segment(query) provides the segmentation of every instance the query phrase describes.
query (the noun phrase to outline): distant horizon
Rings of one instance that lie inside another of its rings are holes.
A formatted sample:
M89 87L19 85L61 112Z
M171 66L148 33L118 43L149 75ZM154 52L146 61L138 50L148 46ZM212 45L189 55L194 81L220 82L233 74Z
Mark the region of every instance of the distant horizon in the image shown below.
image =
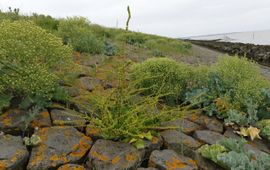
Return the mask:
M217 40L227 42L234 42L247 43L259 45L270 45L270 29L266 30L256 31L238 32L230 33L217 34L207 35L197 36L183 37L179 39L199 40Z
M216 33L211 34L197 35L188 36L180 37L181 38L186 38L191 37L189 38L196 37L208 36L223 35L229 34L242 33L257 32L259 32L270 31L270 27L269 29L254 30L242 31L230 32ZM270 40L270 37L269 38Z

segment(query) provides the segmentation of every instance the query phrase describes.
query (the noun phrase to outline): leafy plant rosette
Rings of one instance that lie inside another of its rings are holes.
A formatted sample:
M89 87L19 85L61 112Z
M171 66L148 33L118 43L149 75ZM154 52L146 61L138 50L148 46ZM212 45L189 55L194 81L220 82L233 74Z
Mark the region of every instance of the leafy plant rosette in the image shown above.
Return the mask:
M247 142L243 139L239 140L228 138L226 139L220 140L217 144L209 145L204 145L200 148L198 150L199 153L204 157L211 160L212 161L224 168L230 170L256 170L254 169L263 170L268 170L270 167L270 155L267 154L263 152L257 154L251 150L246 150L244 147L246 143Z
M144 146L145 140L152 140L153 136L158 136L158 131L167 127L160 128L160 122L181 118L183 115L192 113L196 110L191 110L191 106L185 106L173 108L161 104L160 97L164 96L157 90L156 94L140 95L147 89L143 88L139 89L135 88L136 82L144 80L143 76L141 80L128 82L125 80L128 76L127 69L127 65L118 68L118 85L106 94L94 95L91 101L94 109L91 111L92 115L85 117L90 122L89 127L98 130L101 137L105 139L114 140L118 140L134 144L138 148L143 148Z
M269 113L270 89L269 83L260 73L259 69L256 64L247 60L247 59L235 57L222 57L217 64L213 66L205 77L206 81L196 88L192 88L187 91L185 100L191 103L197 102L201 104L196 106L204 108L204 113L210 116L216 116L221 119L224 119L226 125L237 126L242 128L250 126L256 126L257 121L270 117ZM244 132L243 128L241 134L246 134L249 132Z

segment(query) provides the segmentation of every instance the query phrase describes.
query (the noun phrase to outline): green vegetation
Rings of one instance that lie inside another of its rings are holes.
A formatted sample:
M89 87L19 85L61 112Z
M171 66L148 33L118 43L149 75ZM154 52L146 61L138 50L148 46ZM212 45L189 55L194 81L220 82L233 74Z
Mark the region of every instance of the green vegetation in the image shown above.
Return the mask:
M171 108L159 104L159 97L162 95L156 92L156 96L151 96L143 97L139 95L146 89L136 89L135 87L137 82L130 82L127 85L126 79L128 75L127 75L126 71L127 67L123 66L118 69L118 83L116 88L113 88L109 94L105 95L104 94L96 95L92 99L93 106L94 110L91 110L95 115L86 118L89 120L90 124L89 126L94 129L98 129L99 133L103 138L108 139L119 140L123 140L130 143L134 143L137 148L144 148L144 140L151 140L153 136L157 135L161 122L166 121L177 119L182 117L183 115L192 113L195 110L189 110L190 106Z
M257 169L264 170L268 170L270 167L270 156L267 154L262 152L257 154L249 149L248 151L244 149L244 145L246 144L246 141L242 139L238 141L234 139L224 139L213 145L204 145L198 150L200 154L204 157L209 159L216 163L222 167L229 170L235 169L252 170Z
M227 125L235 124L244 127L250 126L259 127L263 137L270 138L269 112L270 104L270 93L269 82L262 77L256 64L243 58L223 56L214 66L195 66L182 63L171 59L172 58L180 59L184 55L189 55L191 44L174 39L118 29L108 28L93 24L85 18L77 17L62 19L56 19L49 16L34 14L30 16L21 16L18 9L8 11L10 12L0 12L0 110L8 109L10 106L23 109L28 110L29 116L24 118L23 130L27 129L28 125L39 111L53 102L67 103L69 97L67 93L59 84L61 77L61 84L75 88L74 93L79 93L75 99L88 106L89 112L94 114L85 115L90 127L99 130L101 136L106 139L119 140L134 143L136 147L140 148L144 147L144 140L149 140L158 135L159 130L163 129L159 127L161 122L174 119L201 109L205 114L223 119ZM242 142L227 141L211 146L205 146L200 149L201 154L226 168L231 167L236 168L244 164L248 170L252 167L268 169L267 164L263 167L261 161L270 159L264 155L259 155L256 160L251 160L248 153L241 149ZM97 78L97 85L91 93L80 86L77 79L83 76ZM116 63L125 62L131 60L136 64L131 66L115 67ZM231 159L237 156L241 158L233 163ZM82 66L78 68L74 61ZM104 73L110 71L110 76ZM15 107L13 101L17 102ZM72 58L72 48L74 52Z
M13 97L23 99L39 99L33 102L36 104L42 101L49 101L53 98L55 93L59 88L57 82L58 79L57 74L60 70L64 70L69 67L73 67L71 57L71 49L67 46L63 45L60 39L51 34L46 33L46 31L28 21L3 21L0 25L0 46L1 53L0 60L0 72L1 76L0 79L2 91L1 93L4 97L5 101L1 105L6 107L8 105L8 101ZM32 101L29 105L33 104L32 100L28 101Z
M137 84L138 88L146 88L146 94L153 94L161 89L163 90L159 92L169 98L176 100L180 97L183 93L186 87L188 78L190 77L190 72L191 72L190 68L186 65L167 58L152 58L141 64L135 64L131 69L131 74L132 78L136 81L140 80L142 77L146 77L146 79Z
M265 80L260 73L258 66L244 58L241 59L241 60L236 57L225 57L219 60L215 67L216 71L222 82L221 82L225 89L226 93L223 95L228 97L236 108L240 108L245 107L248 99L256 104L260 104L262 101L261 89L269 87L269 82Z
M102 53L103 49L103 42L97 38L93 32L91 30L89 26L90 22L86 19L81 17L75 17L71 18L68 18L64 20L61 20L58 27L58 31L59 35L63 40L65 44L69 44L73 46L74 50L80 52L84 52L93 54L97 54Z
M206 114L211 116L216 115L220 118L224 119L228 123L235 123L241 125L254 125L258 119L259 119L269 116L267 113L269 95L265 89L269 89L269 82L260 75L259 68L256 67L255 64L245 59L240 59L236 57L224 57L219 60L217 64L209 68L202 66L196 67L176 62L166 58L159 58L151 59L141 64L136 64L132 67L131 72L132 78L137 81L141 77L147 77L149 78L139 83L137 88L147 88L147 92L151 94L164 86L161 93L174 98L174 100L185 101L192 103L200 103L197 107L203 107Z

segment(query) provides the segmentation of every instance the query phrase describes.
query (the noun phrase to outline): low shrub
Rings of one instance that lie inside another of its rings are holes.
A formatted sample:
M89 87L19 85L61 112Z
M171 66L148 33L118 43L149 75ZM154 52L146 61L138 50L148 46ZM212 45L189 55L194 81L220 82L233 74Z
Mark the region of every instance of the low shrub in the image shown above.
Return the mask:
M68 18L60 21L58 28L58 31L60 38L61 36L65 44L71 44L74 49L75 50L79 52L84 52L94 54L98 54L103 52L104 45L102 40L99 40L91 30L89 25L90 23L87 19L80 17L75 17L71 18Z
M45 15L41 15L34 13L33 15L28 18L35 23L35 24L48 31L52 33L56 33L58 28L59 22L60 21L48 15L47 16Z
M251 62L244 58L239 59L238 57L222 57L218 62L215 67L215 71L219 76L226 91L226 95L230 98L231 102L236 108L241 109L241 107L245 107L247 102L249 101L253 102L257 104L261 104L262 98L261 92L263 88L269 88L269 82L263 78L258 67L255 63Z
M0 25L0 47L1 51L0 60L0 79L2 91L2 95L12 96L23 100L26 98L39 98L39 100L50 101L54 96L54 94L59 87L57 83L58 77L58 71L74 67L74 64L71 58L71 49L67 46L63 45L60 39L42 29L31 22L25 21L3 21Z
M16 65L37 64L42 64L52 70L63 68L68 65L73 63L71 59L71 49L67 46L63 45L60 39L51 34L49 34L44 30L39 27L35 26L32 22L26 21L13 21L15 22L7 21L3 21L0 25L0 32L2 33L0 36L0 48L3 54L1 58L2 61L8 61Z
M177 63L176 61L166 58L152 58L140 64L136 64L132 66L131 71L131 78L136 81L143 78L145 79L138 84L138 88L147 88L146 92L149 94L153 94L157 92L161 89L160 93L165 95L169 98L178 99L185 91L187 85L187 81L190 76L191 70L189 66L181 63Z

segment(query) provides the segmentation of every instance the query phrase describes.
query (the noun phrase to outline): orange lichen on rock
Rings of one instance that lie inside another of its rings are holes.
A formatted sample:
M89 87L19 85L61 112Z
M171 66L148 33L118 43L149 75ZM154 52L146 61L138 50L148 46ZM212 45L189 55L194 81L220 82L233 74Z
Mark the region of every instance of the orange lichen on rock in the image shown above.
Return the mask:
M5 113L0 117L2 117L2 121L1 122L6 126L11 126L12 124L12 120L7 111L6 113Z
M66 165L64 165L57 169L60 170L85 170L85 168L81 166L72 166L68 164Z
M205 125L209 124L210 120L211 119L205 118L203 120Z
M107 156L100 154L95 151L91 151L90 154L91 156L98 159L102 161L109 161L109 158Z
M190 163L192 165L197 166L197 165L196 161L195 161L191 159L186 162Z
M191 115L190 119L191 121L195 121L199 119L200 117L200 115L198 114L194 114L192 115Z
M34 159L30 160L29 164L31 165L29 166L34 166L41 162L42 162L42 161L44 157L43 152L44 154L45 148L45 146L44 145L40 145L39 148L38 155L35 155Z
M90 135L96 135L100 133L100 129L91 127L87 127L87 134Z
M38 120L34 120L31 122L31 126L34 127L42 127L43 125L44 124L40 121ZM50 116L48 111L44 111L40 113L41 118L47 119L48 117L48 120Z
M64 163L68 163L69 162L66 156L64 155L59 155L61 156L54 154L56 155L54 155L49 159L53 162L50 164L54 167L56 167L59 162Z
M6 170L7 168L6 160L0 160L0 170Z
M112 163L113 165L117 164L120 160L120 158L121 157L117 156L112 159Z
M159 140L158 139L157 137L153 137L151 141L152 144L157 144Z
M91 140L91 138L84 136L79 142L78 144L74 145L72 149L73 151L74 152L70 153L70 156L76 157L80 157L84 156L85 153L89 150L91 146L87 141Z
M178 159L174 157L173 156L172 161L166 161L166 165L168 170L175 170L181 168L185 168L187 165Z
M135 162L137 158L138 157L131 154L127 154L126 153L125 158L128 162Z
M23 154L25 151L20 149L18 150L17 150L13 157L10 159L10 163L11 162L13 163L17 161L19 156Z

